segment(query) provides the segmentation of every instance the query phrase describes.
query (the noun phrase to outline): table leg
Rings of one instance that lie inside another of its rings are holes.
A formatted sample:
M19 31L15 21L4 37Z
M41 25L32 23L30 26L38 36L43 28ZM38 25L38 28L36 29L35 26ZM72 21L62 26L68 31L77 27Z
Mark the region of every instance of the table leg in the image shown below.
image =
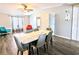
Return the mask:
M29 55L31 55L31 43L29 43Z
M53 41L52 43L52 37L50 41L51 47L52 45Z

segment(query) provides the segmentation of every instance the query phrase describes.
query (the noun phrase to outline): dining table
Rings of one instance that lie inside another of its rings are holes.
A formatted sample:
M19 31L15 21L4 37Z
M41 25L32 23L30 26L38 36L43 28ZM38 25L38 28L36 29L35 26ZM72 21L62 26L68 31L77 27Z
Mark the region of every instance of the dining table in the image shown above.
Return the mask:
M49 35L47 34L51 31L49 30L38 30L40 31L35 31L27 33L25 32L18 33L14 33L13 36L17 37L19 41L23 43L24 44L29 44L29 54L31 54L30 51L30 43L37 40L41 34L44 34Z

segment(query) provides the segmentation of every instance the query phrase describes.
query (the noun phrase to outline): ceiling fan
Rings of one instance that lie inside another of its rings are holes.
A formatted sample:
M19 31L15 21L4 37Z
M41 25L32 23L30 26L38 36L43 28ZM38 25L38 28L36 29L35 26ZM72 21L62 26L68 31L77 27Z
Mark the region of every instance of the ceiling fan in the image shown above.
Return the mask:
M29 5L23 4L19 5L23 8L19 8L23 11L28 12L33 11L32 6L31 8L27 8L29 7Z

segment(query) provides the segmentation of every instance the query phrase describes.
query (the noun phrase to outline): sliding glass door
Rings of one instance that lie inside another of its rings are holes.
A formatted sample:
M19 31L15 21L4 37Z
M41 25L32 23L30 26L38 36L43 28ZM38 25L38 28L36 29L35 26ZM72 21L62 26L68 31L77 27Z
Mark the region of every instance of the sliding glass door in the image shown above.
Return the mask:
M23 18L21 17L14 17L10 18L12 19L12 31L15 32L22 32L23 30Z
M72 40L74 40L79 41L79 7L75 6L73 8L73 22L72 26L73 24L72 29Z

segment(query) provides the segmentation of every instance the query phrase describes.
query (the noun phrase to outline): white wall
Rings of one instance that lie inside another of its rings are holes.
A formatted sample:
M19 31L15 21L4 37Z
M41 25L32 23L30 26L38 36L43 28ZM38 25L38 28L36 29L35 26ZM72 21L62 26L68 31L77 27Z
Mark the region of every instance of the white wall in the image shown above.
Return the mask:
M39 11L41 10L37 11L35 11L30 17L30 23L33 27L34 29L37 28L37 21L36 17L40 17L40 29L47 29L45 28L49 27L49 15L46 11L45 13L44 10Z
M70 14L70 17L72 17L72 6L68 6L64 5L63 6L57 7L56 8L52 8L52 12L55 12L56 16L55 25L55 35L66 38L70 39L71 37L71 22L72 18L69 20L65 20L65 14L66 16L65 10L68 9Z
M41 17L41 13L43 18L42 20L43 25L46 25L47 24L47 28L49 26L49 19L48 20L45 19L46 17L43 17L44 15L42 13L47 13L47 14L56 14L56 16L55 17L57 17L55 18L55 35L63 37L69 39L71 38L71 20L73 19L71 18L72 17L72 6L69 6L69 5L64 5L59 7L55 7L55 8L48 8L48 9L44 9L35 14L32 17L34 16L35 17L30 19L31 24L33 24L34 28L36 27L36 19L34 18L38 15ZM70 18L69 20L65 20L66 13L65 12L66 10L69 10ZM49 16L47 18L49 18ZM45 23L47 23L45 24Z
M35 13L31 15L30 16L30 21L29 19L30 23L28 24L31 24L33 28L33 29L37 28L36 21L36 13Z
M5 26L7 28L11 28L11 22L9 16L5 14L1 13L0 14L0 26Z
M0 13L0 26L6 26L4 27L12 29L12 21L11 16L6 15L8 14ZM25 31L25 27L27 26L28 23L29 25L29 17L28 16L24 16L23 24L23 28Z
M72 6L68 5L63 5L58 7L52 8L51 8L43 10L43 12L45 12L49 14L55 14L55 35L59 36L64 38L71 39L71 29L72 31L71 27L72 15ZM68 20L65 19L66 14L65 10L66 11L67 9L70 15L70 19ZM53 17L53 16L52 15L52 17Z
M44 12L40 14L40 19L41 20L40 23L41 21L40 25L41 23L40 29L45 29L49 27L49 14L45 12Z

